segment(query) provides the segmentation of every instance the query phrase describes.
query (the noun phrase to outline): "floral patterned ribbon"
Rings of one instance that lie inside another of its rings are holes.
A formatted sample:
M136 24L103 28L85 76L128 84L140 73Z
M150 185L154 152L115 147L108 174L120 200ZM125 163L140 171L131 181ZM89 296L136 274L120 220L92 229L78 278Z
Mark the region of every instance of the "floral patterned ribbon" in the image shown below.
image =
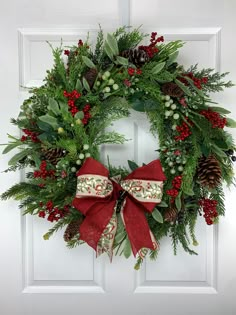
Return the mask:
M74 206L86 216L80 227L80 238L94 248L98 255L106 251L112 259L112 249L117 227L117 221L116 212L120 210L122 219L128 235L133 253L136 257L137 252L141 257L146 255L146 248L157 249L158 245L149 227L145 217L145 211L151 212L157 203L161 203L163 182L165 177L159 160L155 160L147 165L139 168L127 176L123 181L116 178L109 179L109 172L102 164L92 158L88 158L80 169L77 174L77 188L76 197L73 202ZM121 194L123 198L121 201Z

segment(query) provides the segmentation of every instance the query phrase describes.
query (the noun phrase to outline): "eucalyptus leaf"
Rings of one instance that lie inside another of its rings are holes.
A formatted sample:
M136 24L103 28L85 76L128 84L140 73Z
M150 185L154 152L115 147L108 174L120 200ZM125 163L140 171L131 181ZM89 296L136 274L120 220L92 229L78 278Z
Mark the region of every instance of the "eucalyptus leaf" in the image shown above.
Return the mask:
M48 110L51 110L55 115L59 115L60 113L60 111L57 101L52 98L49 98L49 101Z
M52 129L57 129L59 126L56 118L47 114L46 115L40 116L39 119L40 120L52 126L54 128Z
M110 48L113 53L113 55L118 55L119 53L119 51L117 41L116 39L112 34L108 33L107 36L107 42Z
M221 114L229 114L232 113L224 108L216 106L212 107L210 107L210 109Z
M88 66L90 68L96 68L95 64L86 56L82 56L82 59L86 66Z
M170 55L166 63L166 65L167 67L171 65L177 58L179 54L179 51L176 51Z
M225 158L227 156L225 152L215 144L213 143L211 143L212 152L213 150L215 154L222 158Z
M123 252L123 253L125 257L125 258L129 258L131 255L132 251L130 242L128 238L128 236L125 241Z
M175 79L175 83L183 90L186 95L191 96L192 96L192 94L188 88L181 82L177 79Z
M12 166L16 165L17 162L27 156L30 152L30 150L28 149L24 149L26 150L23 150L16 154L9 160L8 165L12 165Z
M127 234L124 230L123 231L117 232L115 236L115 240L116 244L118 244L122 241L123 241Z
M90 87L86 79L83 77L83 84L84 88L88 91L86 92L90 92Z
M157 208L153 208L155 209L152 211L152 216L157 222L162 223L164 222L163 217L159 210Z
M120 56L117 56L116 59L117 63L124 66L128 66L129 62L128 59Z
M78 91L82 91L83 87L82 86L81 80L79 79L77 79L76 84L75 90L76 89Z
M185 79L186 80L187 80L192 87L196 92L198 94L202 97L204 98L204 94L201 89L197 88L194 83L192 79L186 76Z
M5 154L9 152L19 146L24 144L23 142L19 141L17 142L16 142L8 144L2 152L2 154Z
M104 46L104 50L108 57L113 61L114 57L113 56L113 52L107 42L105 42Z
M181 201L181 193L179 193L177 197L175 199L175 204L178 211L180 211L182 206Z
M161 207L168 207L168 204L164 201L162 199L161 203L160 203L156 206Z
M236 128L236 121L230 118L227 118L227 124L226 122L227 127Z
M79 119L83 119L84 117L84 112L82 111L80 111L76 113L74 117L76 120Z
M133 171L139 167L134 161L128 160L128 164L130 169L132 170L130 171Z
M162 62L160 63L155 66L154 67L151 71L151 72L153 75L157 74L164 68L165 64L165 62Z

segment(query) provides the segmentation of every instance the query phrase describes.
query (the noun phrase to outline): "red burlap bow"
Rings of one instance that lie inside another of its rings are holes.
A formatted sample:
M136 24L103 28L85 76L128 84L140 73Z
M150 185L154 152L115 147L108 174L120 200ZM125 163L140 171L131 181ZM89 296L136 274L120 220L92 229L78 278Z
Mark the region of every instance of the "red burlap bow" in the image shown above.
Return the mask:
M143 248L155 249L157 244L149 228L145 215L145 211L152 212L156 204L161 202L163 181L166 179L159 160L155 160L147 165L137 168L123 180L118 182L113 178L109 178L109 171L99 162L91 158L87 158L80 170L77 173L77 191L75 199L73 201L73 206L79 210L85 217L80 227L80 239L86 242L98 253L105 251L111 252L117 225L115 212L119 204L121 214L131 246L134 256ZM98 250L98 247L102 244L101 240L105 235L110 244L106 248ZM125 195L120 208L120 195Z

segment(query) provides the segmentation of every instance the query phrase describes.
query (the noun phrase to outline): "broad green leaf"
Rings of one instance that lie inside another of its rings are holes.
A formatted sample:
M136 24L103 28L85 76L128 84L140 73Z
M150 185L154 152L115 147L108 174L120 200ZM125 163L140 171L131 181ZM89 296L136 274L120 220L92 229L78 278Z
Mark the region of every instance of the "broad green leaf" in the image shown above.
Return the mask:
M124 241L125 236L126 238L127 233L123 230L121 231L116 233L115 237L115 241L118 245L123 239Z
M202 153L206 156L208 156L210 153L210 148L209 147L202 143L200 146L201 150Z
M55 129L57 129L59 127L58 124L57 119L54 117L47 114L46 115L40 116L39 119L44 122L50 125Z
M163 217L159 210L157 208L153 208L155 209L152 211L152 216L157 222L162 223L164 222Z
M51 110L55 115L59 115L60 113L60 111L57 101L52 98L49 98L49 101L48 110Z
M18 142L16 142L8 144L2 152L2 154L5 154L9 152L19 146L25 143L22 142L20 141Z
M203 90L198 89L195 85L192 79L186 76L185 79L186 80L187 80L192 87L196 92L197 93L202 97L204 98L205 96L203 92L201 91Z
M178 211L180 211L182 206L181 201L181 193L179 193L177 197L175 199L175 204Z
M144 103L145 105L144 101L142 101L138 99L134 100L131 104L133 109L137 111L144 112L145 110Z
M210 107L210 109L221 114L229 114L232 113L224 108L216 106L212 107Z
M150 100L146 100L145 99L144 104L145 111L154 111L158 109L159 105L156 101L149 99Z
M107 36L107 42L110 48L113 53L113 55L118 55L119 53L119 51L117 41L116 39L112 34L108 33Z
M157 205L159 207L168 207L168 204L166 202L162 201L160 201L162 202Z
M166 63L166 65L167 67L171 65L177 58L179 54L179 53L180 52L176 51L170 55Z
M191 96L192 96L192 94L188 88L181 82L177 79L175 79L175 83L181 88L186 95Z
M86 56L82 56L82 59L86 66L88 66L90 68L96 68L95 64L87 57Z
M230 118L227 118L227 124L226 122L227 127L234 128L236 128L236 121Z
M86 92L90 92L90 87L86 79L83 77L83 84L84 88L88 91Z
M215 154L222 158L225 158L226 157L226 153L220 148L215 144L213 143L211 143L212 152L213 150Z
M227 142L225 141L223 140L225 139L214 139L214 143L221 149L223 150L227 150L231 147L229 147Z
M165 62L162 62L160 63L155 66L154 67L151 71L151 72L153 75L157 74L164 68L165 64Z
M132 252L131 245L129 240L128 237L127 237L125 241L124 250L123 248L123 253L125 257L125 258L129 258Z
M65 102L59 102L60 109L62 113L62 115L64 115L68 114L69 110L68 112L68 104Z
M117 63L121 65L127 66L129 62L128 59L120 56L117 56L116 59Z
M42 121L38 121L37 124L40 129L46 132L49 132L53 130L52 126L47 123Z
M105 42L104 46L104 50L108 57L113 61L114 57L113 59L113 52L107 42Z
M74 117L76 120L79 119L83 119L84 117L84 112L82 111L80 111L76 113Z
M139 167L134 161L128 160L128 164L131 170L132 171L133 171Z
M49 133L45 132L44 132L38 136L38 139L42 141L49 141L48 137L49 135Z
M29 149L26 149L20 152L15 155L9 160L8 165L15 165L18 161L22 159L28 155L30 151Z
M36 167L36 168L40 168L41 161L38 154L34 152L32 154L31 152L31 157L35 163Z
M79 78L76 82L76 87L74 88L78 91L82 91L83 87L82 89L82 84Z

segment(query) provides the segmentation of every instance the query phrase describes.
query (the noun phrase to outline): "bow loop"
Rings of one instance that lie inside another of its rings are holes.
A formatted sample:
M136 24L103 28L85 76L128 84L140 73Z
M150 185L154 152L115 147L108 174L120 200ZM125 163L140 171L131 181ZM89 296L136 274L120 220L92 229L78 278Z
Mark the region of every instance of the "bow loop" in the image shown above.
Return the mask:
M112 248L117 226L117 221L116 212L121 212L121 216L129 238L134 255L143 248L155 249L157 244L149 228L144 212L146 211L151 212L157 203L161 202L163 181L165 177L162 171L160 161L156 160L144 166L137 169L126 177L125 179L120 181L116 178L109 179L109 172L101 163L91 158L87 158L81 169L77 173L77 189L76 196L72 205L86 216L80 227L80 239L83 240L96 250L98 255L105 251L112 257Z

